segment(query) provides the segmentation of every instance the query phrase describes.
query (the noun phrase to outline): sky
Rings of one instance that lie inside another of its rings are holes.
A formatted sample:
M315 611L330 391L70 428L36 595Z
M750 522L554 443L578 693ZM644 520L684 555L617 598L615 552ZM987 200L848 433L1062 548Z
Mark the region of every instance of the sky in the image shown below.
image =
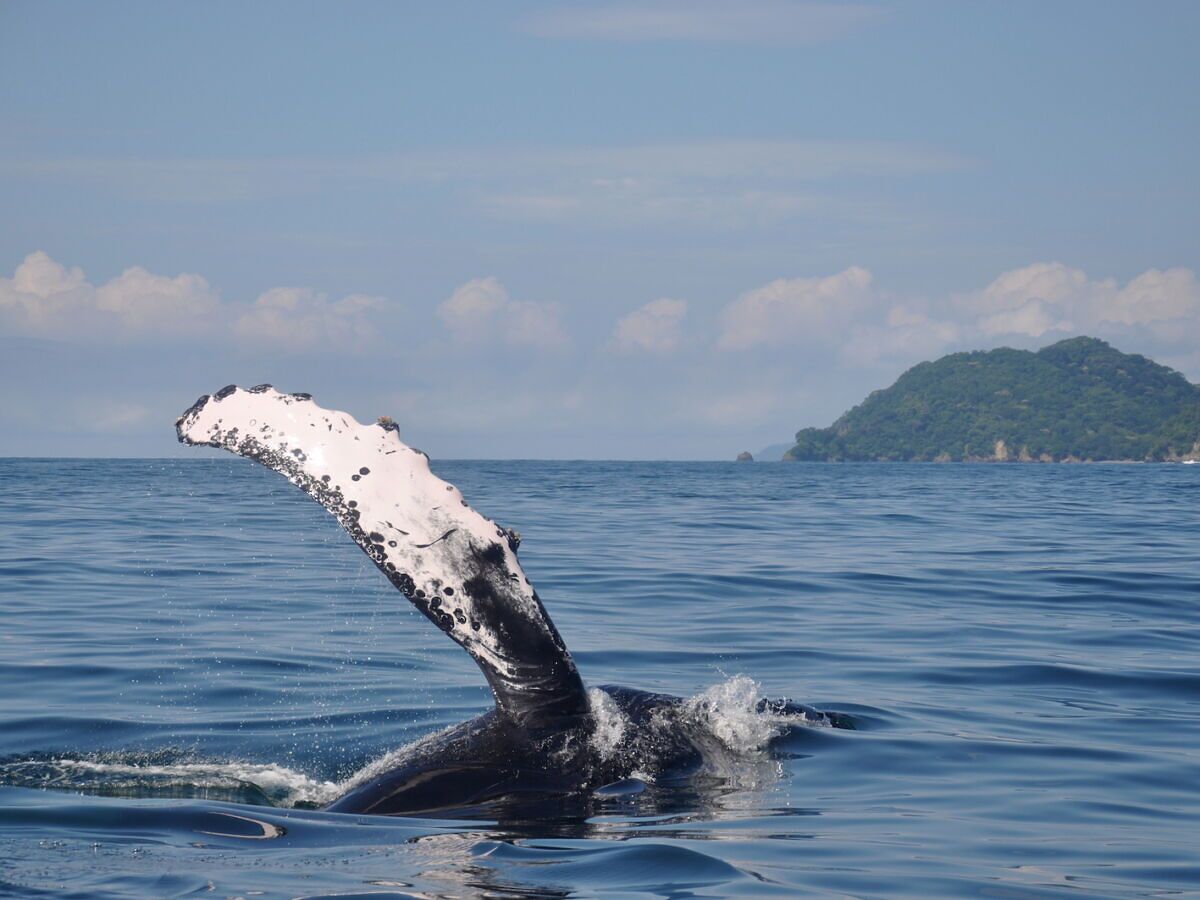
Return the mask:
M962 350L1039 346L1089 333L1200 378L1200 54L1200 4L1189 2L823 2L676 0L581 3L0 2L0 455L178 456L173 420L199 396L229 384L271 383L369 421L390 414L405 441L439 457L728 459L830 421L918 361Z

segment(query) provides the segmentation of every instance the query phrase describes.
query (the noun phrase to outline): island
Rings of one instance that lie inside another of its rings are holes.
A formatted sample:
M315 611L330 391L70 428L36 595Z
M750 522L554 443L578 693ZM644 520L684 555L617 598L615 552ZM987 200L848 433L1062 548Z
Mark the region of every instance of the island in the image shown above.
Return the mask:
M1006 348L953 354L909 368L891 387L874 392L827 428L805 428L797 433L795 445L783 455L790 461L981 461L1004 462L1190 461L1200 459L1200 386L1190 383L1182 374L1140 355L1124 354L1096 337L1075 337L1047 346L1036 352Z

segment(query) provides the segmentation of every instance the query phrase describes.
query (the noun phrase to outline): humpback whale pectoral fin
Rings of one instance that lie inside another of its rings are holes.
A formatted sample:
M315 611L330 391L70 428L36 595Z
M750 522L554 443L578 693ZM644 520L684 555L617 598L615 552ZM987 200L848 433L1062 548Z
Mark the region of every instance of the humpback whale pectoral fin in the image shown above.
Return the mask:
M397 425L386 417L365 426L346 413L319 408L308 394L284 394L265 384L246 390L232 385L196 401L175 423L180 442L218 447L263 464L284 476L328 510L398 590L477 661L495 695L498 709L518 724L538 728L585 716L588 708L583 684L567 649L517 560L518 532L500 527L471 508L456 489L431 472L427 455L400 442Z

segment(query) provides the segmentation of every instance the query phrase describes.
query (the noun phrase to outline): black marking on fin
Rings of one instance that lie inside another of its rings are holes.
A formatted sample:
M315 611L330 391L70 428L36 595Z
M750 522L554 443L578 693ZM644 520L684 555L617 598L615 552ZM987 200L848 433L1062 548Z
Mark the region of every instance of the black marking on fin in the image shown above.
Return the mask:
M182 422L191 416L200 412L207 404L210 399L210 395L204 394L197 399L197 401L182 414L176 423L178 430ZM183 440L181 433L180 440Z
M435 540L425 544L418 544L414 546L419 549L425 549L445 539L459 529L455 528L451 528Z

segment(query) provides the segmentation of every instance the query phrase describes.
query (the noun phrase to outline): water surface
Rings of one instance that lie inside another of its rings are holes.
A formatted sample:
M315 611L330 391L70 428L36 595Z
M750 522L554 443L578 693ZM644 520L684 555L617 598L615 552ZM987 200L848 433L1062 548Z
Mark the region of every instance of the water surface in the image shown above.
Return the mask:
M476 715L491 702L474 664L397 594L326 513L280 478L243 460L0 460L0 893L18 896L650 896L1128 896L1200 891L1200 467L434 462L478 509L523 533L523 563L590 684L617 683L687 696L716 691L734 707L755 690L851 714L858 730L788 728L772 753L744 752L730 769L702 783L620 791L516 820L393 819L325 814L314 808L360 767L418 736Z

